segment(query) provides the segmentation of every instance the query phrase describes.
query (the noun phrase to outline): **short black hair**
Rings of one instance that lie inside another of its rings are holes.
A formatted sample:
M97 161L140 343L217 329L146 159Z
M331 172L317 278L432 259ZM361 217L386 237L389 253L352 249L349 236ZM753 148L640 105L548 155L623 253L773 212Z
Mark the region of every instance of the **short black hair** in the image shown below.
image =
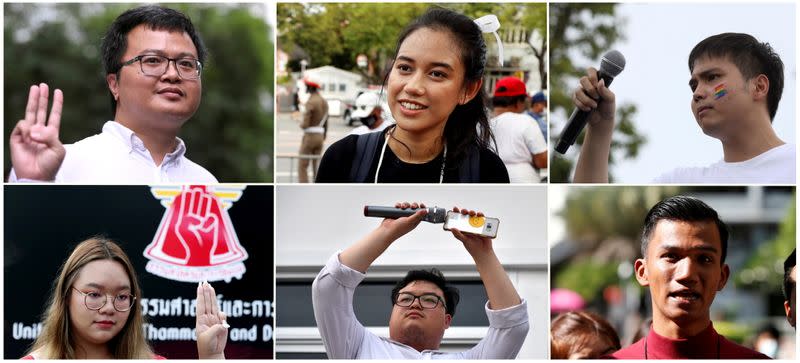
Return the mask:
M767 42L762 43L749 34L735 33L723 33L706 38L696 45L690 53L688 63L690 72L693 71L695 61L702 57L723 57L727 58L736 65L746 81L763 73L769 80L769 88L767 98L767 106L771 120L773 120L781 98L784 85L784 65L780 57Z
M792 270L796 267L796 247L790 255L784 262L784 270L783 289L783 293L786 301L790 301L791 295L795 288L796 284L796 280L791 278L791 274Z
M448 284L442 272L435 268L427 270L412 270L407 273L406 276L395 285L391 292L391 302L394 303L401 289L402 289L412 282L417 281L426 281L434 284L443 291L445 308L447 314L454 316L456 307L459 302L460 298L459 290L455 287Z
M180 31L189 35L197 51L198 59L204 66L207 55L207 50L199 34L195 29L189 17L177 10L153 5L149 5L128 10L118 16L110 26L102 40L101 49L103 65L105 74L118 74L122 66L122 57L127 48L127 34L139 25L145 24L152 30ZM116 111L116 101L111 94L112 113Z
M699 199L693 197L680 195L667 198L659 202L649 210L645 218L643 231L641 237L641 252L643 257L647 257L647 249L654 230L659 221L664 220L693 222L712 221L716 224L720 238L722 251L721 258L721 264L725 262L727 253L728 237L728 230L726 224L720 220L716 211Z
M510 96L502 96L492 97L492 103L493 107L508 107L516 105L519 102L525 102L528 97L524 95Z

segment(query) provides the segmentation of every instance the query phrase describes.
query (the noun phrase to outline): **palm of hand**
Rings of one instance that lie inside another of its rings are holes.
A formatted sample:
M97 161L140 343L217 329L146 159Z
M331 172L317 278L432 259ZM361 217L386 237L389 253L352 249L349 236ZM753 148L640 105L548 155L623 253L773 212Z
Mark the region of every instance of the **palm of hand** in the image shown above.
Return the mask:
M65 156L65 148L59 143L47 145L47 143L16 135L12 135L10 145L10 149L12 157L12 164L18 177L23 178L39 180L47 180L52 178L58 170ZM30 128L30 133L40 135L40 139L53 140L58 140L58 130L44 125L35 125Z
M213 355L222 354L227 341L227 330L223 329L213 329L211 328L217 325L222 325L222 321L217 315L209 313L198 315L196 321L196 331L198 342L198 347L205 350L206 355Z

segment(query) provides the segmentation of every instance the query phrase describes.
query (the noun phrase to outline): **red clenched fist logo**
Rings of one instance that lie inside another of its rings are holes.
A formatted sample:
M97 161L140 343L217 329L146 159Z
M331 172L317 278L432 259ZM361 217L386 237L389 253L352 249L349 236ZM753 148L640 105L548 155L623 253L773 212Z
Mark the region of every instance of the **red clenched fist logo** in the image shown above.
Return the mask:
M242 188L228 187L219 188L216 192L209 186L185 186L183 187L153 187L153 194L160 199L167 209L153 241L144 251L144 255L151 260L146 267L148 271L157 275L175 280L191 282L202 281L230 280L232 276L240 278L244 271L244 266L241 262L247 258L247 254L239 242L223 202L216 194L224 195L229 202L228 206L240 197Z

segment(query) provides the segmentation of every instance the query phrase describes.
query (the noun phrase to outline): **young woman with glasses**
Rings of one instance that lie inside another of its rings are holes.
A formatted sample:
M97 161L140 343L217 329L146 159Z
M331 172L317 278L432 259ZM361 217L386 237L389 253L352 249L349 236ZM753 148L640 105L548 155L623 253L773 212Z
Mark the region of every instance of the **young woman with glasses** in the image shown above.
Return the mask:
M43 329L24 359L165 359L153 352L142 329L144 320L139 302L141 291L133 266L125 252L116 244L108 239L96 237L81 242L63 264L54 285L44 317ZM226 315L219 311L214 290L207 282L197 287L197 304L196 323L198 356L202 359L224 359L224 349L227 339Z

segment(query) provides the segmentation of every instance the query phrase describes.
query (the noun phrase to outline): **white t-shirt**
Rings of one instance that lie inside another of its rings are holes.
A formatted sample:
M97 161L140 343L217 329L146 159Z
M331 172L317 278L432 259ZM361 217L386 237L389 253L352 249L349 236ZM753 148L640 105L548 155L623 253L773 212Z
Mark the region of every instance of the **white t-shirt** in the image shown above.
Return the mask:
M540 179L532 164L532 155L539 154L547 151L547 144L535 120L526 114L506 112L491 119L489 123L496 142L496 151L506 166L512 183L538 183ZM494 149L495 145L491 145Z
M174 151L165 155L161 165L156 165L149 152L142 141L133 131L114 121L108 121L104 125L100 134L91 136L72 144L65 145L66 153L64 160L55 178L55 182L68 183L108 184L142 184L172 182L189 183L218 183L217 179L208 171L185 157L186 147L184 141L178 138L178 145ZM12 168L8 182L19 182Z
M366 275L341 263L338 252L329 259L312 284L312 303L316 322L329 359L448 359L452 360L467 359L514 359L522 347L529 328L527 304L523 299L521 304L500 310L492 310L485 306L489 327L485 336L477 345L465 351L456 353L433 350L427 350L420 352L409 346L375 334L366 329L356 318L353 308L353 296L356 288Z
M389 126L393 124L393 122L387 120L383 120L383 122L379 126L374 129L369 129L366 125L362 125L353 129L348 135L360 135L373 132L379 132L385 130Z
M767 184L771 183L782 184L795 184L796 156L795 145L789 144L783 144L746 161L738 162L726 162L722 160L706 167L699 167L677 168L654 179L654 183L723 184Z

